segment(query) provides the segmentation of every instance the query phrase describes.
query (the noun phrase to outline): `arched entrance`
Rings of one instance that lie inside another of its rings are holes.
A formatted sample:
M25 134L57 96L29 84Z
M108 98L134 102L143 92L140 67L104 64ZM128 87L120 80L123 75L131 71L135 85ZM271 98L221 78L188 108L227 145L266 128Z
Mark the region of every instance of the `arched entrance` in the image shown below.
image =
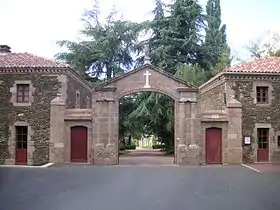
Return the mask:
M87 135L87 127L81 126L73 126L75 127L71 127L71 147L70 156L71 162L82 163L86 163L87 161L87 140L88 142Z
M174 134L175 164L183 165L192 164L198 164L199 150L197 144L200 133L200 121L197 100L198 88L183 81L147 63L146 65L110 80L94 88L93 97L93 119L93 141L95 145L93 150L94 154L93 161L96 164L104 164L113 165L118 164L118 134L119 130L118 126L119 110L119 99L126 95L137 92L148 91L162 93L168 96L174 100Z
M211 128L207 128L206 131L206 154L206 164L221 164L222 162L222 130L221 128L217 128L213 127Z
M172 165L174 161L174 100L166 95L158 92L144 91L146 92L138 92L123 96L119 102L119 165Z

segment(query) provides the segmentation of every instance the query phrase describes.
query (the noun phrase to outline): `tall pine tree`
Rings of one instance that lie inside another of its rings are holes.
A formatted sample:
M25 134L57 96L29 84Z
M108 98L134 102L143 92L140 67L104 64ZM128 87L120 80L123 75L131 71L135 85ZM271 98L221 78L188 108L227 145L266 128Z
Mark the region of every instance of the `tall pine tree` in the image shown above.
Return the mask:
M221 11L220 0L208 0L206 8L206 18L207 26L205 30L206 31L205 40L204 44L209 53L210 57L210 64L211 72L208 76L207 74L208 79L212 76L220 71L225 68L230 66L231 61L230 54L230 49L227 43L226 29L226 25L221 23Z
M203 54L203 47L201 46L202 40L202 32L204 25L204 18L202 12L202 7L199 5L197 0L176 0L170 7L171 11L171 15L169 19L169 28L167 33L168 35L166 41L169 47L169 55L170 63L176 64L176 67L180 64L188 65L201 64L201 57ZM174 66L169 67L173 70L173 75L176 71L176 68L174 69Z
M163 31L164 29L167 25L164 10L164 5L162 1L160 0L154 0L155 2L155 7L153 11L154 17L150 24L150 28L152 31L152 35L149 40L148 43L150 49L151 59L152 64L158 67L164 67L165 60L164 53L165 47L162 42L163 38Z

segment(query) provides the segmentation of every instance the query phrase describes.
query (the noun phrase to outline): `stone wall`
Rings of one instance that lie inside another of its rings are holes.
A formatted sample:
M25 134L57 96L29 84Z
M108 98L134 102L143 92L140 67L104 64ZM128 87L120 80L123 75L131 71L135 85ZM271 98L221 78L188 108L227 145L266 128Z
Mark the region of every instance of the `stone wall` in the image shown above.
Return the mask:
M67 98L66 102L67 108L89 108L91 107L92 99L92 93L91 88L87 85L86 85L81 81L74 76L75 75L70 74L67 78ZM79 94L80 100L80 102L78 106L77 107L76 100L76 94Z
M50 102L57 96L58 90L62 87L56 75L28 74L15 74L11 75L5 74L7 75L1 75L0 82L0 128L0 163L4 164L6 159L14 159L13 154L9 153L8 144L9 138L15 138L11 136L10 127L15 125L16 122L25 122L30 125L32 132L31 138L32 156L32 164L39 165L49 162L49 152L48 145L50 133L49 131L50 127ZM12 95L11 90L17 80L31 81L33 88L33 101L30 106L14 106L11 100Z
M270 127L270 138L269 142L270 154L270 161L280 161L280 149L277 145L277 138L280 133L280 107L279 103L280 99L280 81L278 81L279 77L275 76L271 77L260 77L256 76L244 77L235 78L232 87L236 99L242 103L242 123L243 137L248 136L252 138L252 144L247 146L248 145L243 145L243 162L257 162L256 156L257 144L256 128L260 126ZM269 86L269 105L259 105L255 103L255 89L257 85L262 85ZM233 81L232 77L227 79Z
M216 77L211 80L210 80L201 86L200 87L200 97L199 95L200 101L200 106L201 112L203 112L207 110L225 110L226 108L225 97L224 93L225 93L226 82L224 78L222 77Z

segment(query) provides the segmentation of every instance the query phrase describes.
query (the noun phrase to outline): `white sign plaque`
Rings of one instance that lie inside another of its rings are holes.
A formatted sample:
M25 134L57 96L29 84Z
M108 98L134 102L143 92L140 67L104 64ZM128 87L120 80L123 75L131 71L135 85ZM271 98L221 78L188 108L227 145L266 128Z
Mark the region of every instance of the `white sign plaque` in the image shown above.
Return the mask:
M144 88L150 88L149 81L149 77L151 74L147 69L146 72L144 74L146 80L144 81L146 82Z
M245 137L244 139L244 143L247 144L251 144L251 138L249 137Z

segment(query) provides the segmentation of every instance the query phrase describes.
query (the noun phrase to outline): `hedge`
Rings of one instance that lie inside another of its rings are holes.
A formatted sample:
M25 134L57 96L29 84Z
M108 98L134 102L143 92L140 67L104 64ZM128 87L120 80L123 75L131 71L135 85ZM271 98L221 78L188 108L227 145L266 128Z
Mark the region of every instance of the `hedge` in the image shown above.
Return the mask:
M163 145L152 145L152 149L162 149L166 147Z

